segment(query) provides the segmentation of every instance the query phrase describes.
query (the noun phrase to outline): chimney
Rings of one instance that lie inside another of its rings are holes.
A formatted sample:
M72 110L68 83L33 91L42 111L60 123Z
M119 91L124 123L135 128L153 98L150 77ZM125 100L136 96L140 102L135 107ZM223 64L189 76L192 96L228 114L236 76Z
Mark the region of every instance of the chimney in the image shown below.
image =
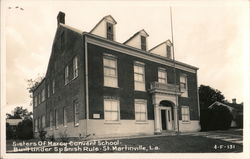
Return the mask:
M236 104L236 98L233 98L232 101L233 104Z
M58 27L60 23L65 24L65 13L60 11L57 16L57 25Z

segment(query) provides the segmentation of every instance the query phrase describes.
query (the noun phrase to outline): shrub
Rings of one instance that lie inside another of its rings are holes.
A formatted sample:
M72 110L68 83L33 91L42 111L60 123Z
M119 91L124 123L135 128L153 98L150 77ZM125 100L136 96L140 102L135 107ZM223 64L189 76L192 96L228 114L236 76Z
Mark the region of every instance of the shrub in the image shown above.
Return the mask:
M236 116L236 120L235 118L236 122L238 128L243 128L243 115L241 114L237 115Z
M14 137L14 132L10 125L8 124L10 123L6 123L6 139L13 139Z
M18 124L16 133L19 140L20 139L29 139L33 138L33 128L32 119L29 119L27 118L25 119L21 122Z
M212 129L211 120L211 113L212 115L211 109L203 109L202 111L201 109L200 115L200 119L201 131L207 131Z
M216 106L218 107L214 107L211 109L211 113L212 113L210 118L211 120L210 119L212 126L212 130L226 130L230 128L233 117L230 111L227 107L223 106Z
M41 141L45 141L47 132L43 130L40 130L39 132L39 136L41 140Z

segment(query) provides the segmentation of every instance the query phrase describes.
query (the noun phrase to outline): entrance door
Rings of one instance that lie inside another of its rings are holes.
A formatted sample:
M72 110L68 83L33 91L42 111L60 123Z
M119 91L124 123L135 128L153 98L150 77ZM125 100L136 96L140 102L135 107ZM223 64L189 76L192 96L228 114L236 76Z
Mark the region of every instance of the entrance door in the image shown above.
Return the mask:
M165 130L167 130L166 121L167 123L166 118L166 110L161 110L161 118L162 128L163 132Z
M172 113L171 108L167 108L166 111L166 120L167 126L167 130L173 130L172 119Z

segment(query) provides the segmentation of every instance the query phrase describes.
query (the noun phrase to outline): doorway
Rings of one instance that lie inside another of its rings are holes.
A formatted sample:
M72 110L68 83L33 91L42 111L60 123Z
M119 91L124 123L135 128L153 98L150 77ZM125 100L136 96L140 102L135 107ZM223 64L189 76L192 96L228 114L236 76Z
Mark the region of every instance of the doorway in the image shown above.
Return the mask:
M161 119L162 131L173 130L172 119L172 114L171 107L168 107L164 109L161 109Z

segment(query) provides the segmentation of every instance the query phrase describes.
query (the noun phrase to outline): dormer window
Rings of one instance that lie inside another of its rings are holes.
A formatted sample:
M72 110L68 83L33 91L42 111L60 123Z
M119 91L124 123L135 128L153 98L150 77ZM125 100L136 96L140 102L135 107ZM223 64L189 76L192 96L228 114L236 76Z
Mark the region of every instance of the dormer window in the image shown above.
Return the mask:
M141 36L141 49L145 51L146 51L146 37L145 36Z
M167 45L167 58L170 58L171 60L171 46Z
M112 24L108 22L107 23L107 39L112 40L114 39L114 35L113 31L114 29L113 28L113 24Z

